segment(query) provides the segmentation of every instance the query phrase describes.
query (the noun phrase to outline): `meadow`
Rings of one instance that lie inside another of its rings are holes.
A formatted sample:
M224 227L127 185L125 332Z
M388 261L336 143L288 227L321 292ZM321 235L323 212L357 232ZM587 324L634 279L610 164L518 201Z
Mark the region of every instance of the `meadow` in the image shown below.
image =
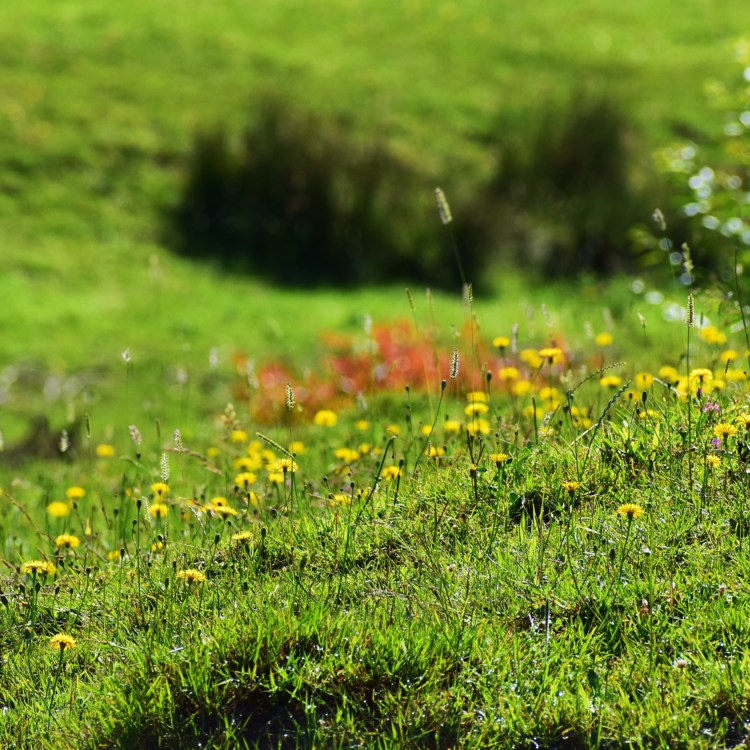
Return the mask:
M359 138L377 135L427 179L459 198L486 175L490 139L523 137L548 111L586 91L613 97L628 112L638 153L722 129L725 113L707 108L702 87L736 78L735 35L750 26L750 5L730 1L720 14L704 0L635 2L607 11L590 2L487 3L213 2L133 2L96 8L81 0L0 3L0 324L0 746L4 748L228 748L732 747L750 743L750 690L747 652L750 429L747 371L750 343L742 284L732 277L703 286L666 281L667 274L538 281L503 263L464 289L432 291L405 282L364 289L287 289L171 254L163 241L163 217L178 201L193 136L215 122L240 131L259 96L272 92L344 123Z

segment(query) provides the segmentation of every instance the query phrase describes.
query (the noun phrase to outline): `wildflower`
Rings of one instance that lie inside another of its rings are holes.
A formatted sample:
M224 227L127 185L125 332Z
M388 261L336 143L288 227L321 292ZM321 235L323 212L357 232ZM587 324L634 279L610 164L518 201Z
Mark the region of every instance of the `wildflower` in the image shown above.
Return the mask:
M741 413L737 418L737 423L741 426L746 428L750 427L750 414L746 413Z
M222 506L213 507L212 510L216 515L227 517L237 515L237 511L229 505L220 505Z
M364 455L368 454L372 450L372 446L368 443L362 443L358 446L357 450L359 454Z
M156 502L149 506L149 512L152 516L156 518L160 518L164 517L168 514L169 510L169 506L163 503Z
M112 550L107 553L107 559L110 561L118 561L125 555L121 555L120 550Z
M615 388L619 387L622 383L622 378L618 376L614 375L606 375L601 378L599 382L601 387L608 388Z
M530 392L532 388L532 384L528 381L520 380L513 384L511 391L514 396L522 397L526 395Z
M676 369L672 366L665 365L661 367L658 372L659 377L665 381L669 383L674 383L678 381L679 375Z
M33 560L22 563L21 567L21 574L40 575L44 576L53 575L56 571L56 567L50 562L42 560Z
M468 404L464 409L464 413L469 416L477 414L483 414L488 412L489 408L486 404L477 402Z
M205 574L198 570L194 569L185 569L177 571L176 578L186 581L188 584L205 582L206 578Z
M507 454L501 452L499 453L494 453L489 456L490 460L495 463L498 468L503 464L510 460L510 456Z
M67 488L65 493L68 500L73 501L81 499L86 495L86 491L83 487L77 486L71 486Z
M561 395L558 389L554 387L544 386L539 391L539 398L546 401L558 399Z
M630 520L636 519L645 513L640 505L633 503L626 503L621 505L616 509L616 513L622 517L626 517Z
M268 473L267 479L269 483L276 484L282 484L284 481L284 472L272 472L274 471Z
M68 503L60 501L52 501L47 507L47 513L54 518L62 518L66 516L70 513L71 508Z
M497 348L502 350L510 346L511 342L510 338L503 336L498 336L493 339L493 345Z
M445 450L441 447L434 446L430 446L427 451L427 455L429 458L433 458L437 460L445 455Z
M535 369L542 366L544 360L540 354L536 349L523 349L519 355L520 359L531 367Z
M730 363L736 361L739 357L739 353L735 350L729 349L722 352L719 357L719 360L724 363Z
M229 505L227 498L222 496L215 496L209 501L209 505L212 510L215 510L220 507L225 507Z
M581 488L581 483L577 481L569 480L571 481L563 481L560 486L566 491L571 494L572 494Z
M233 464L233 468L241 472L251 472L261 467L262 462L259 456L252 457L248 456L245 456L234 459Z
M610 346L613 342L613 336L608 332L603 332L596 335L595 340L596 345L600 347L605 347Z
M638 372L634 377L633 381L636 388L641 391L647 390L652 384L654 379L653 375L647 372Z
M334 493L329 496L329 501L328 503L330 507L345 506L351 504L352 499L351 495L343 493Z
M717 328L714 326L707 326L700 331L699 334L700 338L708 344L721 345L725 344L727 340L727 336Z
M722 370L721 374L725 379L729 381L736 382L743 381L747 379L746 373L742 370L734 368L728 368L726 371Z
M699 384L703 385L704 383L709 382L713 379L713 375L712 371L706 368L698 368L691 371L689 378L691 383L697 380Z
M721 463L721 459L719 456L711 454L711 455L706 456L705 462L708 467L713 469L718 467Z
M242 489L247 489L251 484L255 483L257 479L257 475L252 472L245 471L235 476L234 483L235 487Z
M245 443L248 439L248 435L246 431L240 429L236 429L231 431L230 436L230 441L233 443Z
M289 445L289 450L292 454L299 455L305 452L306 449L304 443L300 441L292 441Z
M563 355L562 350L558 347L545 347L547 348L540 349L538 353L539 357L546 360L551 364L557 363L562 360Z
M49 645L51 649L63 651L67 649L71 649L77 646L75 639L71 636L63 633L55 634L50 640Z
M738 432L738 428L734 425L727 423L720 423L715 426L713 431L715 436L726 441L730 437L736 436Z
M505 381L513 381L518 380L519 376L519 372L517 368L513 367L502 367L498 372L498 376L500 380Z
M158 498L162 498L166 496L170 489L166 483L162 481L163 482L157 482L150 485L151 492Z
M474 418L467 427L467 431L471 436L475 436L478 434L488 434L492 431L489 422L482 418Z
M313 422L316 426L331 427L336 426L337 420L337 415L334 411L323 409L325 410L320 410L314 415Z
M394 465L384 466L381 473L382 478L385 479L392 480L397 478L402 475L402 471L399 466Z
M471 403L479 402L484 403L488 401L488 397L486 393L482 391L472 391L466 394L466 399Z
M539 406L535 407L533 405L525 406L522 411L522 415L526 418L534 418L539 419L544 416L544 412Z
M348 464L352 463L360 458L359 452L355 450L343 447L334 450L334 455L339 459Z
M370 421L365 419L361 419L356 421L355 428L360 431L364 431L369 429L371 425Z
M157 553L162 552L167 546L165 542L161 541L155 541L151 546L151 553Z
M80 545L80 540L77 536L69 534L61 534L56 537L55 542L56 547L61 548L74 548Z
M457 420L447 419L444 423L443 428L446 433L456 433L461 431L461 423Z
M296 462L290 458L280 458L273 463L273 471L277 472L288 473L295 473L299 467Z
M395 436L399 436L401 432L401 426L394 424L388 424L385 429L388 434Z
M249 544L252 537L252 532L245 530L234 533L231 537L232 544L236 546L245 545Z
M115 450L113 446L109 444L98 444L95 449L95 453L97 457L102 458L112 458L115 454Z

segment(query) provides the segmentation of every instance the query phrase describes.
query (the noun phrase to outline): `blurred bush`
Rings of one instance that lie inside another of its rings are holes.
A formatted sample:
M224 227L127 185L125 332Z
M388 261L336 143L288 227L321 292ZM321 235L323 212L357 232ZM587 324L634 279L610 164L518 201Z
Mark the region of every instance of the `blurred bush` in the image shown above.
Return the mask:
M264 101L237 144L223 127L196 137L187 172L186 186L179 205L172 216L178 248L187 256L211 258L230 268L251 271L279 283L298 285L379 283L407 279L445 287L461 283L452 250L441 234L434 202L434 186L380 143L359 143L338 123L298 112L277 100ZM475 274L479 272L478 255L463 259Z
M349 285L407 280L455 289L460 281L452 240L440 225L434 202L434 177L398 157L381 142L362 142L338 122L306 114L275 98L257 105L251 123L237 139L224 127L197 136L190 156L182 198L170 217L173 243L189 257L210 258L228 268L253 272L280 283L309 286L324 284ZM648 221L659 201L655 175L647 172L629 121L618 106L606 97L577 96L545 110L532 127L496 128L482 138L490 160L487 179L464 185L453 209L455 236L466 278L481 287L487 266L511 260L551 275L571 275L584 271L605 274L635 268L654 256L647 231L631 231L634 225Z

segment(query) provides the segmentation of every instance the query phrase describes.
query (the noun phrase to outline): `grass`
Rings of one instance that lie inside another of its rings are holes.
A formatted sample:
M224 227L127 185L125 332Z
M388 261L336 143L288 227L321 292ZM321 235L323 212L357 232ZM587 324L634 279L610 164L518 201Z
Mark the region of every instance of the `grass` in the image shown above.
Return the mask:
M712 295L698 295L695 315L709 315L714 327L663 326L649 349L622 323L598 321L580 332L586 307L578 300L570 333L558 326L554 309L519 327L518 344L487 341L496 334L512 340L510 318L485 324L477 302L463 308L460 339L432 323L422 300L415 299L415 322L390 363L395 378L411 356L430 375L427 386L389 394L366 387L357 407L314 414L312 380L301 373L277 393L278 417L271 425L261 419L273 389L259 382L255 399L223 408L240 376L225 369L195 371L192 378L218 380L209 390L196 390L190 408L173 375L155 422L136 421L140 431L128 433L127 406L72 400L89 413L70 461L38 461L0 469L3 576L0 613L2 661L0 742L5 747L389 747L569 747L662 746L721 747L746 741L748 708L746 656L748 510L744 488L748 443L746 376L735 354L746 347L736 308ZM372 380L380 364L380 329L364 330L349 345L331 344ZM140 378L135 359L120 384L120 400L159 399ZM62 651L50 647L61 634L74 640Z

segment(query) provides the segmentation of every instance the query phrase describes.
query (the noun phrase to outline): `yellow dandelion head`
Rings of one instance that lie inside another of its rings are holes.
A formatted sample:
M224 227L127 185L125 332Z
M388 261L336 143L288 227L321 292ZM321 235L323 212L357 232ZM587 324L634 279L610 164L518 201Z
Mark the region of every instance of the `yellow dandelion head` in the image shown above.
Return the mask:
M75 648L77 644L75 639L71 636L63 633L58 633L51 638L49 642L49 648L62 651Z
M481 403L486 403L489 399L487 394L483 391L471 391L466 394L466 400L470 403L480 402Z
M292 441L288 447L289 452L298 455L305 453L306 449L305 444L301 441Z
M518 369L514 367L502 367L498 372L498 376L501 381L514 381L518 380L520 374Z
M285 473L294 473L299 469L297 464L292 458L280 458L275 461L272 467L273 471Z
M316 412L313 419L313 423L318 426L328 427L332 427L336 425L338 417L337 417L336 413L331 410L323 409Z
M98 444L95 449L95 453L97 457L102 458L110 458L114 457L115 453L115 448L110 444Z
M606 375L601 378L599 382L601 387L606 388L615 388L619 387L622 383L622 378L616 375Z
M608 332L603 332L596 335L595 340L596 345L600 347L605 347L610 346L613 342L613 336Z
M58 548L74 548L80 545L80 540L77 536L70 534L60 534L55 539L55 546Z
M54 518L62 518L68 515L71 510L70 504L62 501L52 501L47 507L47 513Z
M230 434L230 441L233 443L246 443L248 439L248 435L247 432L241 429L233 429Z
M83 487L77 486L71 486L66 489L65 495L67 499L73 501L81 499L86 495L86 491Z
M642 391L646 390L651 387L654 380L653 375L647 372L639 372L634 376L633 381L634 385L638 390Z
M257 475L252 472L246 471L242 472L235 476L234 481L234 486L241 489L246 489L257 481Z
M233 545L238 546L248 545L252 539L252 532L245 530L234 533L231 537L231 541Z
M738 428L734 425L729 423L720 423L715 425L713 430L715 437L726 440L730 437L736 436L738 432Z
M561 482L561 487L567 492L571 494L575 492L581 488L581 483L577 481L573 480L569 480Z
M495 463L498 467L510 460L510 456L505 453L500 452L498 453L494 453L489 456L490 460Z
M347 464L352 463L358 460L360 456L359 452L353 449L342 447L334 449L334 453L335 457Z
M511 389L511 393L515 396L521 397L527 395L532 389L532 383L528 381L524 380L519 380L513 384Z
M721 463L721 459L719 456L711 454L711 455L706 456L705 462L708 467L713 469L718 467Z
M666 365L661 367L658 371L659 379L660 378L668 383L676 383L680 377L678 372L676 368L672 366Z
M176 578L184 581L189 584L197 583L201 583L205 581L206 577L204 573L196 569L183 569L176 572Z
M52 575L56 572L56 568L54 564L44 560L30 560L21 564L21 573L34 576L39 575L45 576Z
M158 518L162 518L168 515L169 510L169 506L164 503L156 502L149 505L149 512L153 517Z
M393 480L397 478L403 474L402 470L399 466L393 465L387 465L389 466L384 466L381 472L382 479Z
M700 338L706 343L714 345L724 345L727 341L727 336L716 327L714 326L707 326L699 331Z
M446 433L457 433L461 431L461 422L457 420L448 419L443 423L443 428Z
M533 369L539 368L543 364L544 360L540 354L540 352L535 349L530 348L521 350L519 358Z
M704 368L696 368L690 372L689 380L693 384L697 384L702 386L707 383L713 380L713 373L710 369Z
M165 482L161 481L150 485L150 489L153 495L158 498L163 498L169 493L170 489L168 485Z
M559 347L547 347L539 350L538 354L542 359L547 361L552 364L562 361L563 353Z
M273 471L268 473L267 478L268 482L274 484L280 484L284 483L284 472L277 472Z
M479 402L468 404L464 409L464 414L470 416L478 414L483 414L489 412L489 407L487 404Z
M511 342L511 338L504 336L498 336L493 339L492 345L499 349L504 349L510 346Z
M626 517L630 520L636 519L644 514L644 510L640 505L633 503L626 503L621 505L616 509L616 513L622 517Z
M360 431L365 431L369 429L371 425L370 421L364 419L360 419L355 422L355 428Z
M394 424L390 424L385 427L386 432L390 435L398 437L401 433L401 426Z
M472 437L480 434L485 435L491 433L491 428L490 424L486 419L480 418L474 418L467 426L467 431Z

